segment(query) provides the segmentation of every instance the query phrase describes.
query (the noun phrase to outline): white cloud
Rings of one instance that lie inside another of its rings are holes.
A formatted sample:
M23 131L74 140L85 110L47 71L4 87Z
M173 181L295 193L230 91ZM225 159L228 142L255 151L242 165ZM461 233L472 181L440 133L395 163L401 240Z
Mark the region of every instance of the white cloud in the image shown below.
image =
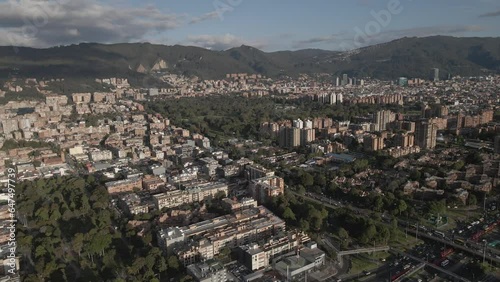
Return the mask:
M136 8L132 7L119 7L102 3L96 0L24 0L20 1L14 0L9 0L0 4L0 35L0 45L11 45L41 47L60 45L82 42L100 42L105 43L139 41L149 35L163 32L163 31L179 27L184 19L184 15L166 14L152 6Z
M202 22L207 20L216 19L214 18L219 18L219 14L217 11L213 11L205 14L198 17L195 17L191 19L189 23L192 24Z
M228 33L223 35L207 35L209 34L201 35L192 35L187 37L186 44L193 45L209 49L216 50L226 50L233 47L237 47L243 45L248 45L257 48L263 48L266 44L261 41L249 41Z

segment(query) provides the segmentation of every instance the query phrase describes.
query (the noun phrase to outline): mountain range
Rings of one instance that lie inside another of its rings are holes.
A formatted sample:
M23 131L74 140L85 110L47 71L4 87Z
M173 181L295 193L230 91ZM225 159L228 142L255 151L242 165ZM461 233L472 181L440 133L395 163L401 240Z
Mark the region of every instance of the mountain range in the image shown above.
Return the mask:
M370 77L382 79L393 79L401 76L427 78L431 75L431 68L439 68L441 76L454 75L472 76L500 72L500 38L462 38L442 36L419 38L407 37L385 43L345 52L314 49L291 51L265 52L249 46L242 46L223 51L214 51L197 47L175 45L171 46L140 43L106 44L86 43L42 49L6 46L0 48L0 76L4 77L13 76L51 78L135 77L147 75L154 70L200 77L206 79L221 79L228 73L257 73L272 77L283 75L295 76L301 73L327 73L337 75L344 73L358 77Z

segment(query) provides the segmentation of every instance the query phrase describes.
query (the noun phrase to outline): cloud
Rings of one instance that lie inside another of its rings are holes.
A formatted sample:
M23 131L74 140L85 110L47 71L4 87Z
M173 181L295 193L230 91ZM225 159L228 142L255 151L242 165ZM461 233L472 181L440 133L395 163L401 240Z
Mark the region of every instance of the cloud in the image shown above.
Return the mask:
M205 14L201 16L192 18L189 22L191 24L193 24L217 18L219 18L219 14L217 11L213 11Z
M213 50L226 50L233 47L237 47L243 45L248 45L257 48L261 48L267 45L263 42L259 41L249 41L228 33L223 35L207 35L209 34L201 35L191 35L187 37L185 44L193 45Z
M423 37L437 35L449 35L460 34L470 32L477 32L485 30L483 27L476 25L463 25L461 26L441 26L421 27L405 29L397 30L390 30L381 33L382 36L397 37L397 38L405 36L412 36Z
M335 35L327 35L325 36L315 37L303 40L297 41L294 43L294 47L296 48L307 47L313 45L327 43L334 42L339 38Z
M9 45L39 47L45 47L82 42L95 42L106 43L140 41L149 35L180 27L185 16L165 13L152 6L140 7L119 7L115 5L105 4L96 0L25 0L21 1L9 0L0 4L0 41L0 45Z
M464 25L462 26L438 26L422 27L394 30L389 30L381 31L380 33L365 37L357 35L354 31L350 32L344 32L332 35L328 35L323 37L316 37L296 42L293 46L296 48L307 48L319 45L323 48L338 50L350 50L391 41L404 37L425 37L439 35L461 35L465 33L484 31L483 27L475 25Z
M500 16L500 10L493 12L491 12L479 15L479 17L495 17Z

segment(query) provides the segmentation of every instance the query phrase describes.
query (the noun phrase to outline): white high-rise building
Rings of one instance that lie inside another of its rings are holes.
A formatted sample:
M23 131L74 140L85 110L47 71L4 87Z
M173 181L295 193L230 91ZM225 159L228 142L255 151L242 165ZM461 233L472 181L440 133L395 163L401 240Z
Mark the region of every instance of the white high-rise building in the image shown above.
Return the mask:
M300 119L295 120L293 122L293 126L294 128L298 128L300 129L304 128L304 122Z
M312 129L313 127L313 122L310 120L306 120L304 123L304 128L307 129Z
M337 104L342 104L343 102L343 94L339 93L340 94L337 94L336 98Z
M329 96L329 104L336 104L337 102L337 94L333 93L332 92Z

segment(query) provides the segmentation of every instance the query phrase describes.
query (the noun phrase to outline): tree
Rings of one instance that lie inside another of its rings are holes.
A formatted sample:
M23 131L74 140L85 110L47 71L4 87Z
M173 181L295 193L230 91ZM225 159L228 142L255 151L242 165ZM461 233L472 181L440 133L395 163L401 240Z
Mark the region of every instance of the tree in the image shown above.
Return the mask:
M309 231L310 226L309 222L303 219L300 219L299 222L299 226L302 231Z
M301 180L301 184L306 187L310 187L310 186L314 185L314 179L312 175L306 172L302 175Z
M461 160L460 160L454 164L453 167L454 170L463 170L461 169L465 166L465 162Z
M339 190L339 189L338 185L334 182L332 181L328 187L327 194L331 196L335 196L336 194Z
M398 222L397 218L393 217L392 216L391 225L391 232L394 232L398 230Z
M289 208L291 207L286 207L284 210L283 215L282 215L284 219L289 221L292 220L290 221L295 221L296 219L295 215L291 209Z
M438 201L432 201L428 203L427 211L428 215L432 215L443 214L446 212L446 202L445 200L442 200Z
M383 200L381 196L377 196L374 201L373 203L373 207L374 211L381 212L383 208L384 204Z
M415 169L411 171L410 175L410 179L413 181L419 181L421 179L421 175L420 171L419 171Z
M469 194L468 199L468 205L472 206L477 205L477 197L473 194Z
M299 185L298 188L298 193L301 195L305 195L306 191L305 187L303 185Z
M321 230L322 228L323 223L323 219L319 217L314 217L311 219L312 227L313 229L317 231Z
M378 241L382 243L387 244L388 240L390 237L390 233L391 233L388 227L386 226L381 225L377 227L377 231L378 235L377 234L378 240Z
M322 187L326 186L326 180L325 176L321 174L317 174L314 180L314 184L319 186Z
M169 256L167 260L168 268L175 269L173 270L178 271L180 266L179 262L176 256Z
M338 231L338 235L341 240L345 240L349 239L349 234L347 230L341 227Z
M359 239L361 243L366 244L370 242L376 236L377 232L376 228L374 224L369 224L363 231Z
M397 208L399 210L399 214L400 214L405 211L407 210L407 205L405 201L403 200L399 200Z
M227 247L225 247L221 249L219 253L219 257L224 258L229 258L231 254L231 249Z
M482 163L483 161L483 159L479 152L475 151L470 153L466 156L465 161L468 164L477 164L477 165Z

